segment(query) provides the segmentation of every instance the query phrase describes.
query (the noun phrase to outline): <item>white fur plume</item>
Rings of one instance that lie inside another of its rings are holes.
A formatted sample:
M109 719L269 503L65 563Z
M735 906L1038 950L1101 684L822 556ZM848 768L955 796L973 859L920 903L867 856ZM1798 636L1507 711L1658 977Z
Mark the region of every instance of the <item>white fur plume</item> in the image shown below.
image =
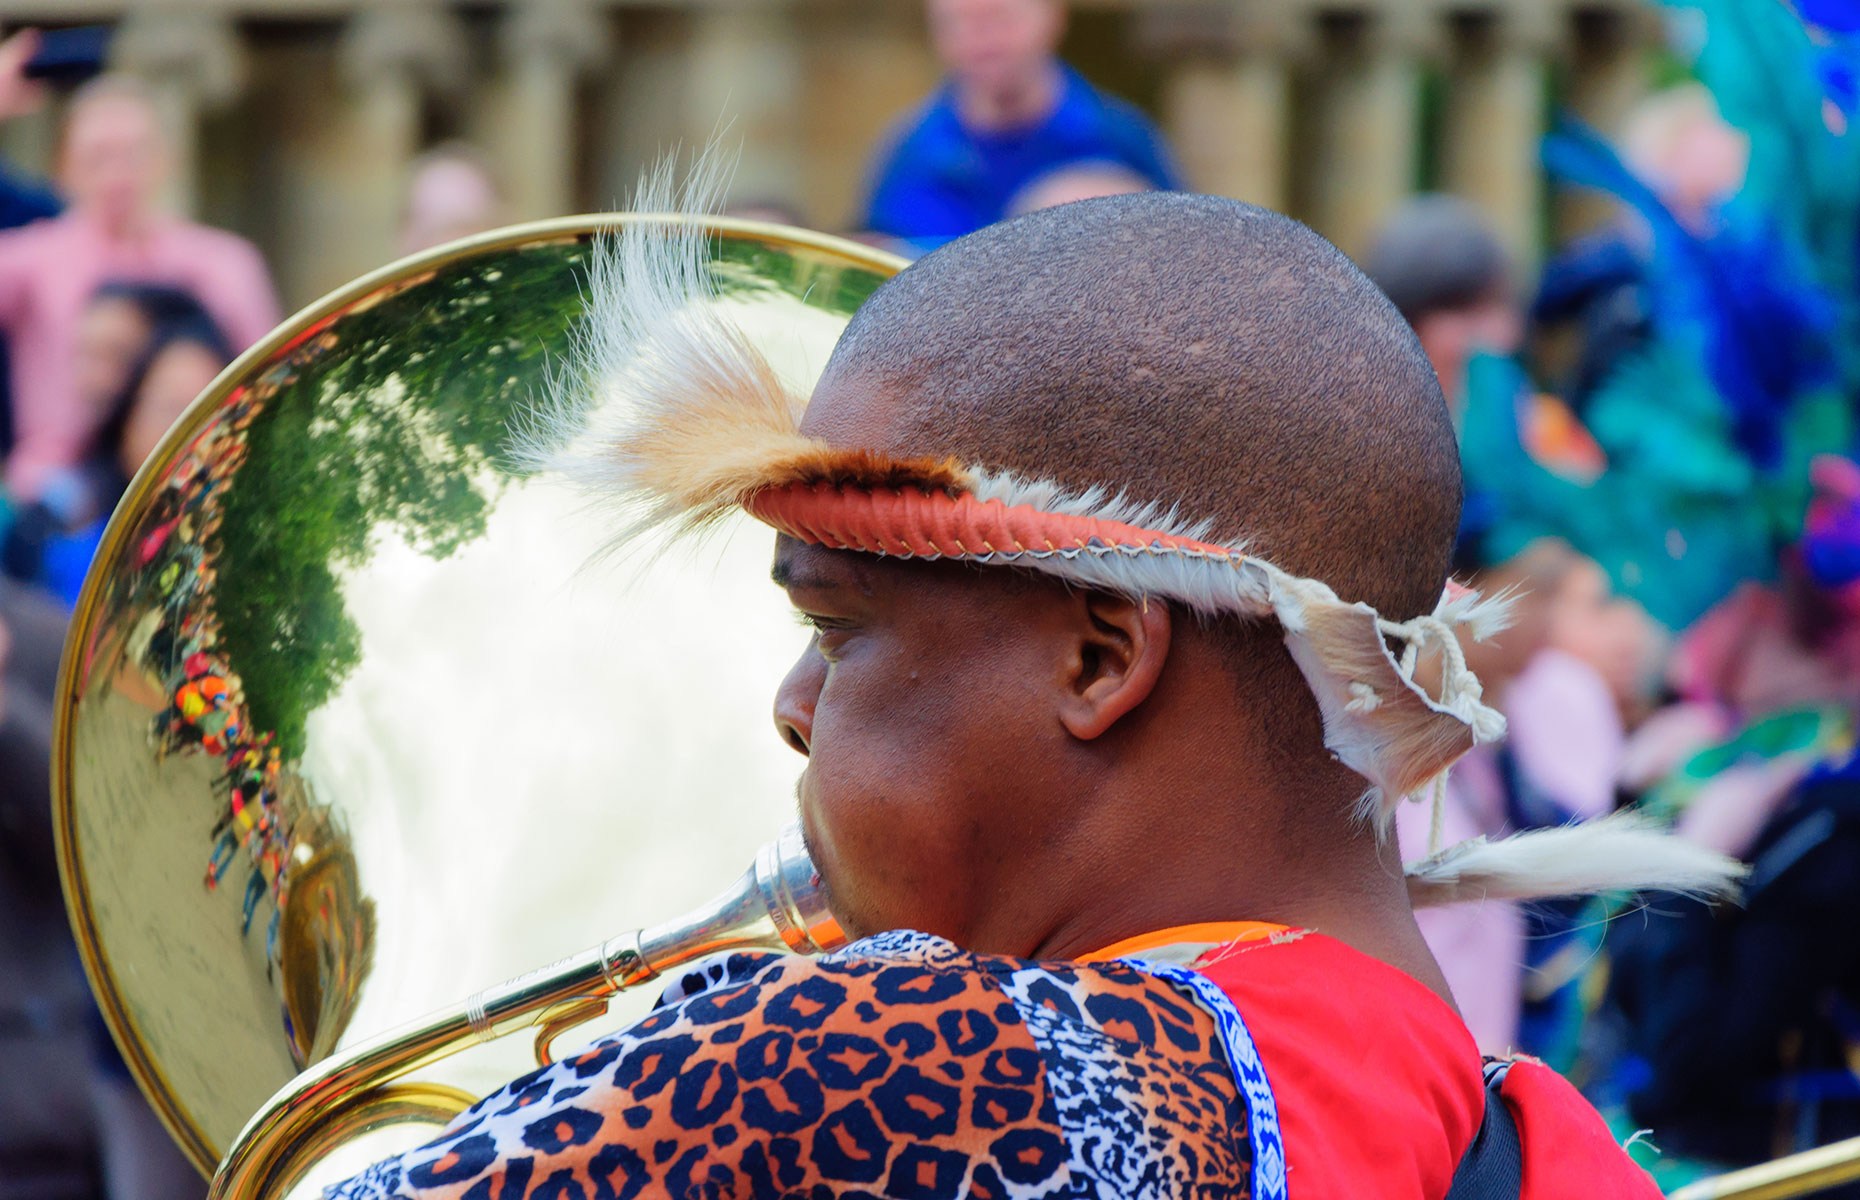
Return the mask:
M1514 608L1521 594L1514 589L1508 589L1489 596L1470 590L1460 590L1444 596L1434 615L1449 624L1465 627L1476 641L1487 641L1514 623Z
M1406 866L1407 888L1411 903L1417 908L1485 898L1524 900L1619 891L1659 891L1706 898L1733 896L1746 868L1738 862L1663 831L1641 815L1627 812L1568 826L1516 834L1493 840L1478 837Z
M717 212L728 185L734 159L712 148L699 156L680 186L676 160L669 157L640 182L631 209L661 219L633 221L595 244L588 271L586 314L575 330L570 360L551 382L549 393L522 435L523 454L533 465L561 472L583 490L627 517L616 541L624 542L651 528L697 529L734 506L748 489L765 481L771 463L814 448L795 431L805 401L779 375L719 302L711 270L713 232L704 219Z

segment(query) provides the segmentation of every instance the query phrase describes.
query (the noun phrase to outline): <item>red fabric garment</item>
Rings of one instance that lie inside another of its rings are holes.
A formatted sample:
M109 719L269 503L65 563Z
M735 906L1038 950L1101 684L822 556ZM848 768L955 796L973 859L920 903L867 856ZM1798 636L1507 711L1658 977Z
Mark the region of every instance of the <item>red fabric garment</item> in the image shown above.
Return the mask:
M1283 940L1235 944L1196 965L1232 999L1251 1031L1273 1090L1284 1136L1291 1200L1417 1200L1441 1200L1483 1117L1482 1061L1466 1026L1444 1001L1406 973L1323 935L1306 933ZM1570 1085L1540 1063L1519 1059L1501 1091L1518 1121L1523 1148L1524 1200L1660 1196L1651 1179L1618 1148L1600 1117Z
M1523 1149L1523 1200L1591 1200L1598 1197L1657 1200L1662 1195L1650 1176L1632 1162L1616 1143L1600 1117L1572 1085L1544 1064L1522 1058L1513 1063L1500 1090L1518 1122Z

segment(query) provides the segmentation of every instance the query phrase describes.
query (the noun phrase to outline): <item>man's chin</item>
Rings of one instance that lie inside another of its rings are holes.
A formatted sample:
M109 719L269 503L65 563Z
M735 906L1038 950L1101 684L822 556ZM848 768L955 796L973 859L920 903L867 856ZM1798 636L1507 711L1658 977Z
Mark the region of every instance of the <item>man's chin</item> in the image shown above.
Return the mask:
M846 912L843 905L837 902L833 882L834 864L822 851L822 844L815 831L815 826L809 815L808 805L802 800L799 816L803 842L814 868L820 894L847 939L851 941L868 935L868 931L861 927L855 916Z

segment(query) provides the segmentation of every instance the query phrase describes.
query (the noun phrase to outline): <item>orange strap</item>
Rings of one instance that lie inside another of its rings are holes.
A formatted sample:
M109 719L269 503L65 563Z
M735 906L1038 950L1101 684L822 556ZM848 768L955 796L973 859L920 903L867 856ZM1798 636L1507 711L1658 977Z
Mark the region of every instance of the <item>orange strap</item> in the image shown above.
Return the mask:
M1089 954L1078 957L1075 961L1086 963L1100 962L1142 953L1159 947L1184 943L1223 945L1238 942L1260 941L1288 931L1289 927L1279 924L1254 921L1231 921L1198 923L1172 927L1131 937Z
M1108 520L1047 512L1031 507L912 487L877 489L823 482L766 488L751 495L743 505L750 514L786 534L814 544L905 557L970 558L1001 554L1049 554L1109 547L1170 552L1237 562L1245 557L1227 548Z

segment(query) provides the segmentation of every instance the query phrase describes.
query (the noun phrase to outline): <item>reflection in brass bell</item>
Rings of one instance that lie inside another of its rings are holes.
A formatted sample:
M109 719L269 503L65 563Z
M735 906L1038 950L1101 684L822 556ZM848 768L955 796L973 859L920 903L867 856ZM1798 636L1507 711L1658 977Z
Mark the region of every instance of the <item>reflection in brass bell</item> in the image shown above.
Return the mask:
M488 234L390 266L311 306L240 358L194 403L135 480L104 537L67 642L54 768L60 860L74 926L99 1002L133 1072L191 1158L207 1170L270 1096L306 1068L327 1070L383 1032L607 939L645 917L687 910L731 874L788 814L799 761L772 733L767 706L803 639L766 579L772 535L746 523L728 528L705 554L605 561L599 524L564 485L519 466L510 452L512 426L561 362L583 304L579 283L595 236L629 217L572 218ZM718 221L712 266L721 298L781 371L811 382L853 309L901 263L856 245L790 230ZM501 1038L405 1074L365 1125L454 1109L535 1065L534 1038ZM698 949L722 911L762 940L804 948L832 935L807 924L798 940L755 924L791 920L736 892L733 905L670 929ZM420 1139L357 1141L352 1158L325 1163L320 1183ZM766 868L787 880L806 859L793 843ZM547 1043L567 1009L541 1011Z

